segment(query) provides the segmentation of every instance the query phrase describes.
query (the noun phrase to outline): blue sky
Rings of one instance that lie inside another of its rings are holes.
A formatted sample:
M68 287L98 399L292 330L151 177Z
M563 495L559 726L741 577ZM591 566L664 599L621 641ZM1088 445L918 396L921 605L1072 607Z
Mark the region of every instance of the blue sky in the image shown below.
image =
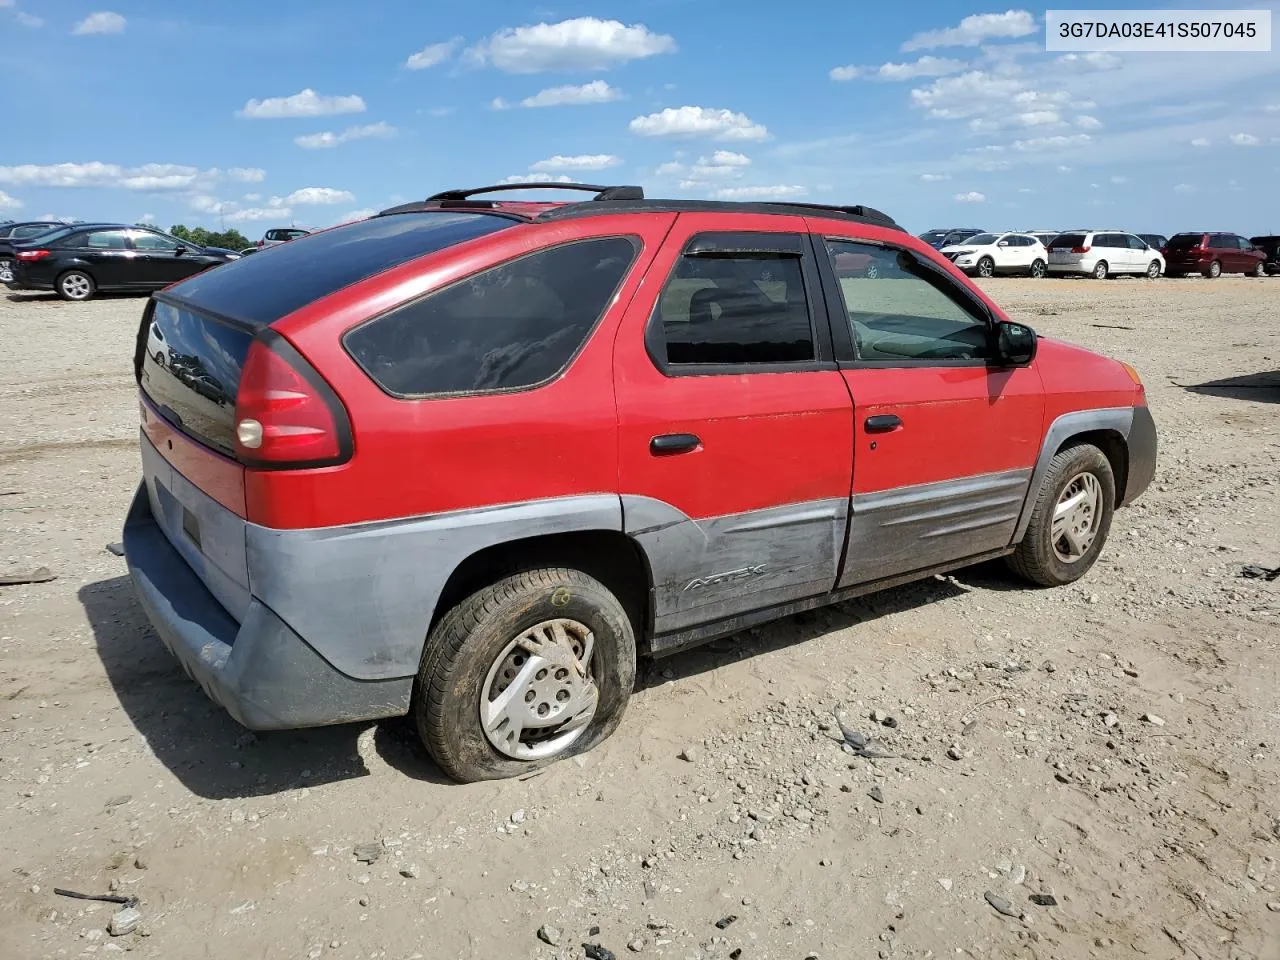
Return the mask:
M1050 54L1044 48L1043 9L941 2L883 3L689 0L553 5L304 0L172 4L138 0L0 0L0 218L61 217L236 227L253 237L272 225L319 227L443 189L533 176L643 185L651 196L751 199L785 198L876 205L916 232L935 226L1050 229L1096 224L1159 232L1206 228L1280 233L1280 53ZM1130 8L1137 4L1090 1L1090 8Z

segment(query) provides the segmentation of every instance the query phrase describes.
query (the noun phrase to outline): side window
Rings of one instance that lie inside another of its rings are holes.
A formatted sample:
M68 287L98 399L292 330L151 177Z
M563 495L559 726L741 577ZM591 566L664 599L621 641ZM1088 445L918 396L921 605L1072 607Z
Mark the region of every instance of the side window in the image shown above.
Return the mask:
M1140 251L1145 249L1146 243L1140 238L1133 235L1125 235L1125 239L1129 248Z
M774 252L754 252L750 254L683 254L662 292L649 325L648 343L655 360L671 366L700 365L750 365L807 362L817 358L800 256Z
M1231 248L1235 247L1234 242L1227 236L1223 234L1209 234L1209 247L1214 249Z
M174 251L181 245L177 240L164 235L153 233L149 231L133 231L132 238L136 249L146 251Z
M350 331L344 338L346 349L367 374L387 392L400 397L514 390L536 386L558 375L581 348L612 300L635 259L638 245L628 238L615 237L580 241L538 251L487 270L397 308Z
M1098 234L1095 238L1093 246L1098 247L1114 248L1123 244L1118 244L1116 235L1112 234Z
M125 232L121 230L100 230L81 235L81 244L86 247L94 249L126 249L127 245Z
M860 361L891 365L905 361L934 360L942 361L979 360L990 357L988 321L949 278L921 266L876 279L841 276L838 282ZM826 245L833 261L850 256L884 256L884 249L851 241L829 240Z
M1235 238L1237 244L1241 250L1253 250L1253 244L1248 240L1237 235Z

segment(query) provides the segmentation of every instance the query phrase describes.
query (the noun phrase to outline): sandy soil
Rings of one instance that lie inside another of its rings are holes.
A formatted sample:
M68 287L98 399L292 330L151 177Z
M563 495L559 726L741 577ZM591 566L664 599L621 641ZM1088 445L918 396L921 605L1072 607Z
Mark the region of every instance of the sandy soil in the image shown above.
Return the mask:
M1218 280L994 280L986 286L1013 315L1039 329L1135 363L1144 375L1163 444L1157 481L1140 504L1119 514L1102 561L1080 585L1048 593L1020 588L996 567L976 568L778 623L642 669L639 689L620 731L599 750L527 780L461 787L443 783L403 722L253 737L208 703L157 642L134 603L122 560L109 553L139 474L131 353L142 301L123 297L70 306L40 295L0 298L0 574L45 563L57 580L0 590L0 958L73 957L128 951L149 958L583 957L583 943L600 943L619 956L762 958L1280 958L1280 583L1241 578L1242 564L1280 565L1280 280ZM104 932L115 907L54 896L53 887L141 897L142 927L117 939ZM832 713L837 704L892 757L867 761L842 751ZM357 862L353 847L378 842L376 862ZM872 709L894 718L893 728L869 720Z

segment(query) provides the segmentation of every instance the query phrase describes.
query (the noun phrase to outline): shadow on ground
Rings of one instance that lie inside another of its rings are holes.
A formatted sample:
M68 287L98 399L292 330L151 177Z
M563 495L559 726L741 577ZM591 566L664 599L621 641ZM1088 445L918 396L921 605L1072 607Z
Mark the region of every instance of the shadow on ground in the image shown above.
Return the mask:
M83 586L78 595L94 631L98 653L120 703L159 761L196 795L210 799L247 798L367 776L369 772L357 746L363 732L373 727L372 746L381 760L411 779L443 784L452 783L427 756L410 718L305 730L251 734L205 697L161 644L135 599L130 578L118 577ZM946 577L936 577L764 624L721 640L639 665L636 689L643 690L713 670L731 661L746 659L793 646L858 623L872 621L980 589L1009 589L1013 584L999 565L986 564Z
M1258 402L1280 403L1280 370L1233 377L1185 387L1189 392L1205 395Z

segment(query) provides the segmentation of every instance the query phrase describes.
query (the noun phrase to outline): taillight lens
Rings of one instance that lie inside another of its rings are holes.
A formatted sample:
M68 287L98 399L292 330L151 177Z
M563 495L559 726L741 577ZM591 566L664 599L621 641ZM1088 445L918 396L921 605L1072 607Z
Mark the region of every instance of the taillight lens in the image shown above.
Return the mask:
M1089 252L1091 248L1090 246L1077 246L1072 248L1071 252L1074 254L1084 254Z
M40 260L51 255L51 251L46 249L38 249L40 250L19 251L15 253L16 260L25 262L32 262Z
M253 341L246 356L237 393L235 412L237 458L248 466L270 468L331 466L347 461L353 452L349 419L343 405L328 384L284 338L274 334Z

